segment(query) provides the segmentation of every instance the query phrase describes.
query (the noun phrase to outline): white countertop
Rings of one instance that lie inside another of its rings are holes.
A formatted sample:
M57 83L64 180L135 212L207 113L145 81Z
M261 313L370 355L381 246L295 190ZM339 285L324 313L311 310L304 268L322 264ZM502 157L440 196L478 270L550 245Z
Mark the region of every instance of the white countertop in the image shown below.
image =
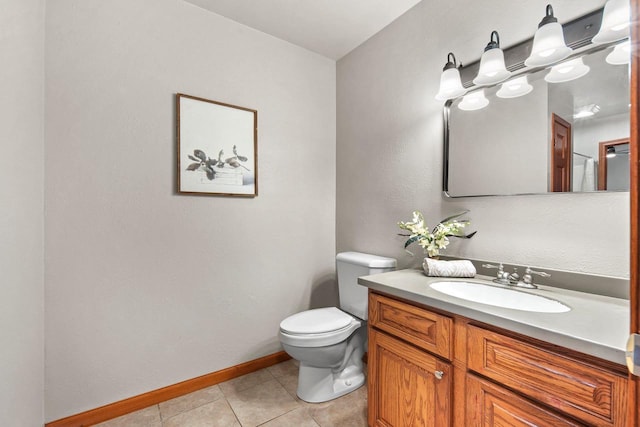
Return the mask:
M517 288L518 290L555 299L570 307L570 311L563 313L538 313L504 308L477 303L450 296L430 288L429 284L438 281L478 281L494 285L491 277L477 276L472 279L456 279L425 276L421 269L407 269L360 277L357 283L372 289L479 321L617 363L625 365L625 349L630 327L630 308L628 300L569 290L545 286L530 290Z

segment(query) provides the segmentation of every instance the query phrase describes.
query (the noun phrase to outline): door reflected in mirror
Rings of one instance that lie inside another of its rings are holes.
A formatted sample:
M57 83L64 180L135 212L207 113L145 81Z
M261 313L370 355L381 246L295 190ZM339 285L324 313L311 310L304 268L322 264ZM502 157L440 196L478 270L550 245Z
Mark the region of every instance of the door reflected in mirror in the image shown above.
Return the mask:
M449 101L445 107L445 162L444 191L450 197L494 195L534 194L562 192L629 191L629 170L628 141L630 132L629 107L629 64L609 61L615 46L601 47L592 46L583 50L580 57L583 61L575 61L575 57L551 67L518 74L505 84L481 88L488 102L487 107L475 110L463 109L464 97ZM523 81L525 75L530 86L521 96L505 96L505 93L517 93L517 88L511 87ZM616 157L611 156L611 149L616 150ZM573 79L563 78L573 73Z
M629 138L623 138L618 140L599 142L598 182L598 190L605 191L629 191L630 177L629 168Z

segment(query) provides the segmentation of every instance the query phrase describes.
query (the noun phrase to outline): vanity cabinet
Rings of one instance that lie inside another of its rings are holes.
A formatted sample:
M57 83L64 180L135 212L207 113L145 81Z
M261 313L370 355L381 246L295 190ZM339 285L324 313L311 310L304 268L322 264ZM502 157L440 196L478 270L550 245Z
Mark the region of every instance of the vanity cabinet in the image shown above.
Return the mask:
M416 426L626 426L627 379L624 367L602 360L455 315L370 291L369 296L369 425L391 427Z
M449 357L451 345L452 319L438 314L379 295L370 293L369 302L369 336L368 359L369 379L368 416L370 426L383 427L426 426L443 427L451 425L452 407L452 368L450 363L445 360Z

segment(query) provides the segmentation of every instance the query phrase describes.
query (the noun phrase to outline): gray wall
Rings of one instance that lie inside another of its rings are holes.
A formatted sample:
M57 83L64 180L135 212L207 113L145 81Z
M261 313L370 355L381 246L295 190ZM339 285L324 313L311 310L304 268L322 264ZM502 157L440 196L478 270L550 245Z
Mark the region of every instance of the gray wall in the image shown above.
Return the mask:
M0 139L3 143L0 158L0 266L2 296L0 302L0 426L28 427L43 425L44 336L43 241L43 165L44 147L43 143L44 109L43 87L44 77L43 59L44 55L44 0L5 0L0 3L0 55L2 61L0 68L0 92L2 96L0 107Z
M629 277L628 232L628 193L552 195L445 200L441 197L442 151L442 103L434 100L443 66L450 50L464 63L471 63L479 58L492 30L498 29L503 47L507 47L532 36L544 12L547 1L494 0L489 8L485 3L458 0L436 4L425 0L337 63L337 249L366 251L399 258L400 267L420 265L420 257L412 258L403 251L404 238L398 236L397 221L408 220L413 210L422 210L431 226L448 214L468 209L478 234L471 240L453 242L447 254L511 263ZM557 18L563 22L602 6L604 1L594 0L579 2L564 0L553 3Z
M46 174L47 231L46 254L46 420L53 420L250 360L281 350L277 335L279 321L298 310L335 302L335 62L178 0L115 0L59 0L47 3L46 24ZM175 195L175 130L174 95L176 91L258 110L259 195L255 200Z
M465 111L458 108L460 98L453 103L450 109L449 170L448 190L450 195L457 196L522 194L547 192L548 182L548 170L547 163L548 144L546 140L548 129L547 105L548 101L546 82L541 77L529 80L534 89L525 96L508 99L499 98L495 94L497 87L484 89L491 104L483 109L472 111ZM525 114L513 112L528 111L532 113Z

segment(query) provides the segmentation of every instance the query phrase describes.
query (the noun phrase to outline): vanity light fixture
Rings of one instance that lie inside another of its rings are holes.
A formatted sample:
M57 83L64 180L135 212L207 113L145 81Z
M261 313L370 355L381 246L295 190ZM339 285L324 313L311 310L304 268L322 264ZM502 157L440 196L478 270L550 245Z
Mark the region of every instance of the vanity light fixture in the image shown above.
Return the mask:
M631 47L629 39L615 46L612 52L608 54L606 58L606 62L613 65L623 65L631 63L630 62Z
M596 35L591 40L595 44L607 43L623 39L629 36L630 26L629 18L630 16L630 7L629 0L608 0L605 5L600 29Z
M543 78L550 83L559 83L571 81L583 76L589 73L590 67L584 64L582 57L578 57L569 61L553 66L548 74Z
M538 29L535 34L531 54L524 62L526 66L531 67L545 66L564 59L570 55L573 50L566 45L562 27L554 16L552 7L549 3L546 7L546 14L539 24Z
M608 146L606 150L606 158L612 158L616 157L616 151L615 146Z
M462 85L459 71L457 67L456 59L454 54L450 52L447 57L447 62L443 69L441 76L439 92L435 97L436 100L443 101L461 96L467 91Z
M480 65L478 75L473 79L473 83L480 86L487 85L492 85L508 79L511 74L506 68L504 58L504 54L500 46L499 35L497 31L492 31L490 38L490 41L485 48L480 60Z
M501 98L514 98L518 97L523 96L531 92L533 88L528 82L528 77L525 75L508 81L502 84L500 89L497 91L496 95Z
M485 96L484 89L481 89L464 96L462 100L458 105L458 108L465 111L472 111L481 109L485 107L489 104L489 100Z

